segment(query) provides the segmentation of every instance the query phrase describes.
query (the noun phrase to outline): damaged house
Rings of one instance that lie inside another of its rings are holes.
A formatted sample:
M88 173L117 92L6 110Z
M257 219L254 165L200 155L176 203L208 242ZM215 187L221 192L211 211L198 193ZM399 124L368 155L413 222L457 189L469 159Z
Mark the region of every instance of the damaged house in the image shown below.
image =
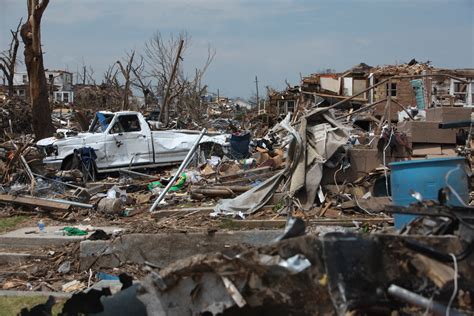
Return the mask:
M59 102L67 104L74 102L73 81L73 75L71 72L63 70L45 70L46 81L47 79L50 100L54 102ZM27 72L17 72L14 76L14 94L19 97L29 101L29 85Z
M335 109L337 118L352 122L354 126L351 136L353 146L347 150L351 168L326 172L323 182L336 183L340 181L352 181L378 167L393 161L426 158L439 158L456 156L456 147L463 129L441 129L438 124L469 119L472 111L474 84L474 69L443 69L434 67L427 63L421 63L413 60L405 64L371 67L363 62L342 73L317 73L302 78L300 86L290 87L283 91L270 90L268 94L266 112L276 117L301 110L310 107L329 107ZM385 122L393 122L393 129L388 127ZM389 147L385 147L387 142L391 143Z

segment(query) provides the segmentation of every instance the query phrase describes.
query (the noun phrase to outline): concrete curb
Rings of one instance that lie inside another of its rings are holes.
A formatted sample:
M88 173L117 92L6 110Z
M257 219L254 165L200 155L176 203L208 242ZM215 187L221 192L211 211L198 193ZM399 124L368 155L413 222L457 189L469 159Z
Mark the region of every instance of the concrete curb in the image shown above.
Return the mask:
M134 234L124 235L112 241L84 241L80 243L80 265L81 269L88 269L92 266L107 268L112 268L117 267L126 262L133 263L142 264L146 261L150 262L160 267L164 267L177 260L197 254L209 253L222 251L230 247L244 244L255 246L262 246L270 244L274 239L283 232L280 230L270 230L262 231L254 230L250 231L215 232L215 234L199 233L171 233L149 234Z

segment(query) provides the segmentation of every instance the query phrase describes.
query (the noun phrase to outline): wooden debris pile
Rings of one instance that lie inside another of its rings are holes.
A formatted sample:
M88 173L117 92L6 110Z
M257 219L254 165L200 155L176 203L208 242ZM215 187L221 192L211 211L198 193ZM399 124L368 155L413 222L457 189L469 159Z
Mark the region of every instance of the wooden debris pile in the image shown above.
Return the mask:
M403 64L395 65L390 65L378 66L371 68L371 72L375 75L399 75L403 74L410 75L420 75L423 71L428 70L434 68L427 62L417 62L416 60L412 60L411 62Z
M0 103L0 139L5 139L6 133L21 135L32 134L32 122L31 109L29 104L25 101L19 98L10 98L5 101Z

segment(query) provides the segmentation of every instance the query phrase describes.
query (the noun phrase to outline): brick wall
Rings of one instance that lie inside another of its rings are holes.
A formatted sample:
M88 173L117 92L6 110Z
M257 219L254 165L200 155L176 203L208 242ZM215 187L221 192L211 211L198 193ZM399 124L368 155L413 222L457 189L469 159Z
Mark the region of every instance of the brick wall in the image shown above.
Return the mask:
M406 107L411 106L416 106L416 101L414 92L409 79L393 79L392 82L396 84L396 96L393 96L393 99L397 101L401 104ZM385 99L387 96L386 85L381 85L376 87L374 93L374 102ZM383 116L385 110L386 102L376 105L375 108L374 113L377 118ZM391 111L391 115L392 121L396 121L398 117L398 112L401 111L401 108L392 102ZM387 78L377 78L381 81Z

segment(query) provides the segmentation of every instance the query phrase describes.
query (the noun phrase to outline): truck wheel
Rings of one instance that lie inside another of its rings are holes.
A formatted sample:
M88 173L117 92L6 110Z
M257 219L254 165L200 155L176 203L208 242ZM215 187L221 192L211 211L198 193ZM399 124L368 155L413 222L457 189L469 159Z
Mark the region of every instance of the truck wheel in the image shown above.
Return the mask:
M224 156L224 152L222 147L220 144L209 142L204 143L200 144L200 149L201 153L203 153L205 158L208 159L212 156L217 156L221 158Z
M69 155L71 156L67 156L63 161L61 166L61 170L69 170L73 169L73 155Z

